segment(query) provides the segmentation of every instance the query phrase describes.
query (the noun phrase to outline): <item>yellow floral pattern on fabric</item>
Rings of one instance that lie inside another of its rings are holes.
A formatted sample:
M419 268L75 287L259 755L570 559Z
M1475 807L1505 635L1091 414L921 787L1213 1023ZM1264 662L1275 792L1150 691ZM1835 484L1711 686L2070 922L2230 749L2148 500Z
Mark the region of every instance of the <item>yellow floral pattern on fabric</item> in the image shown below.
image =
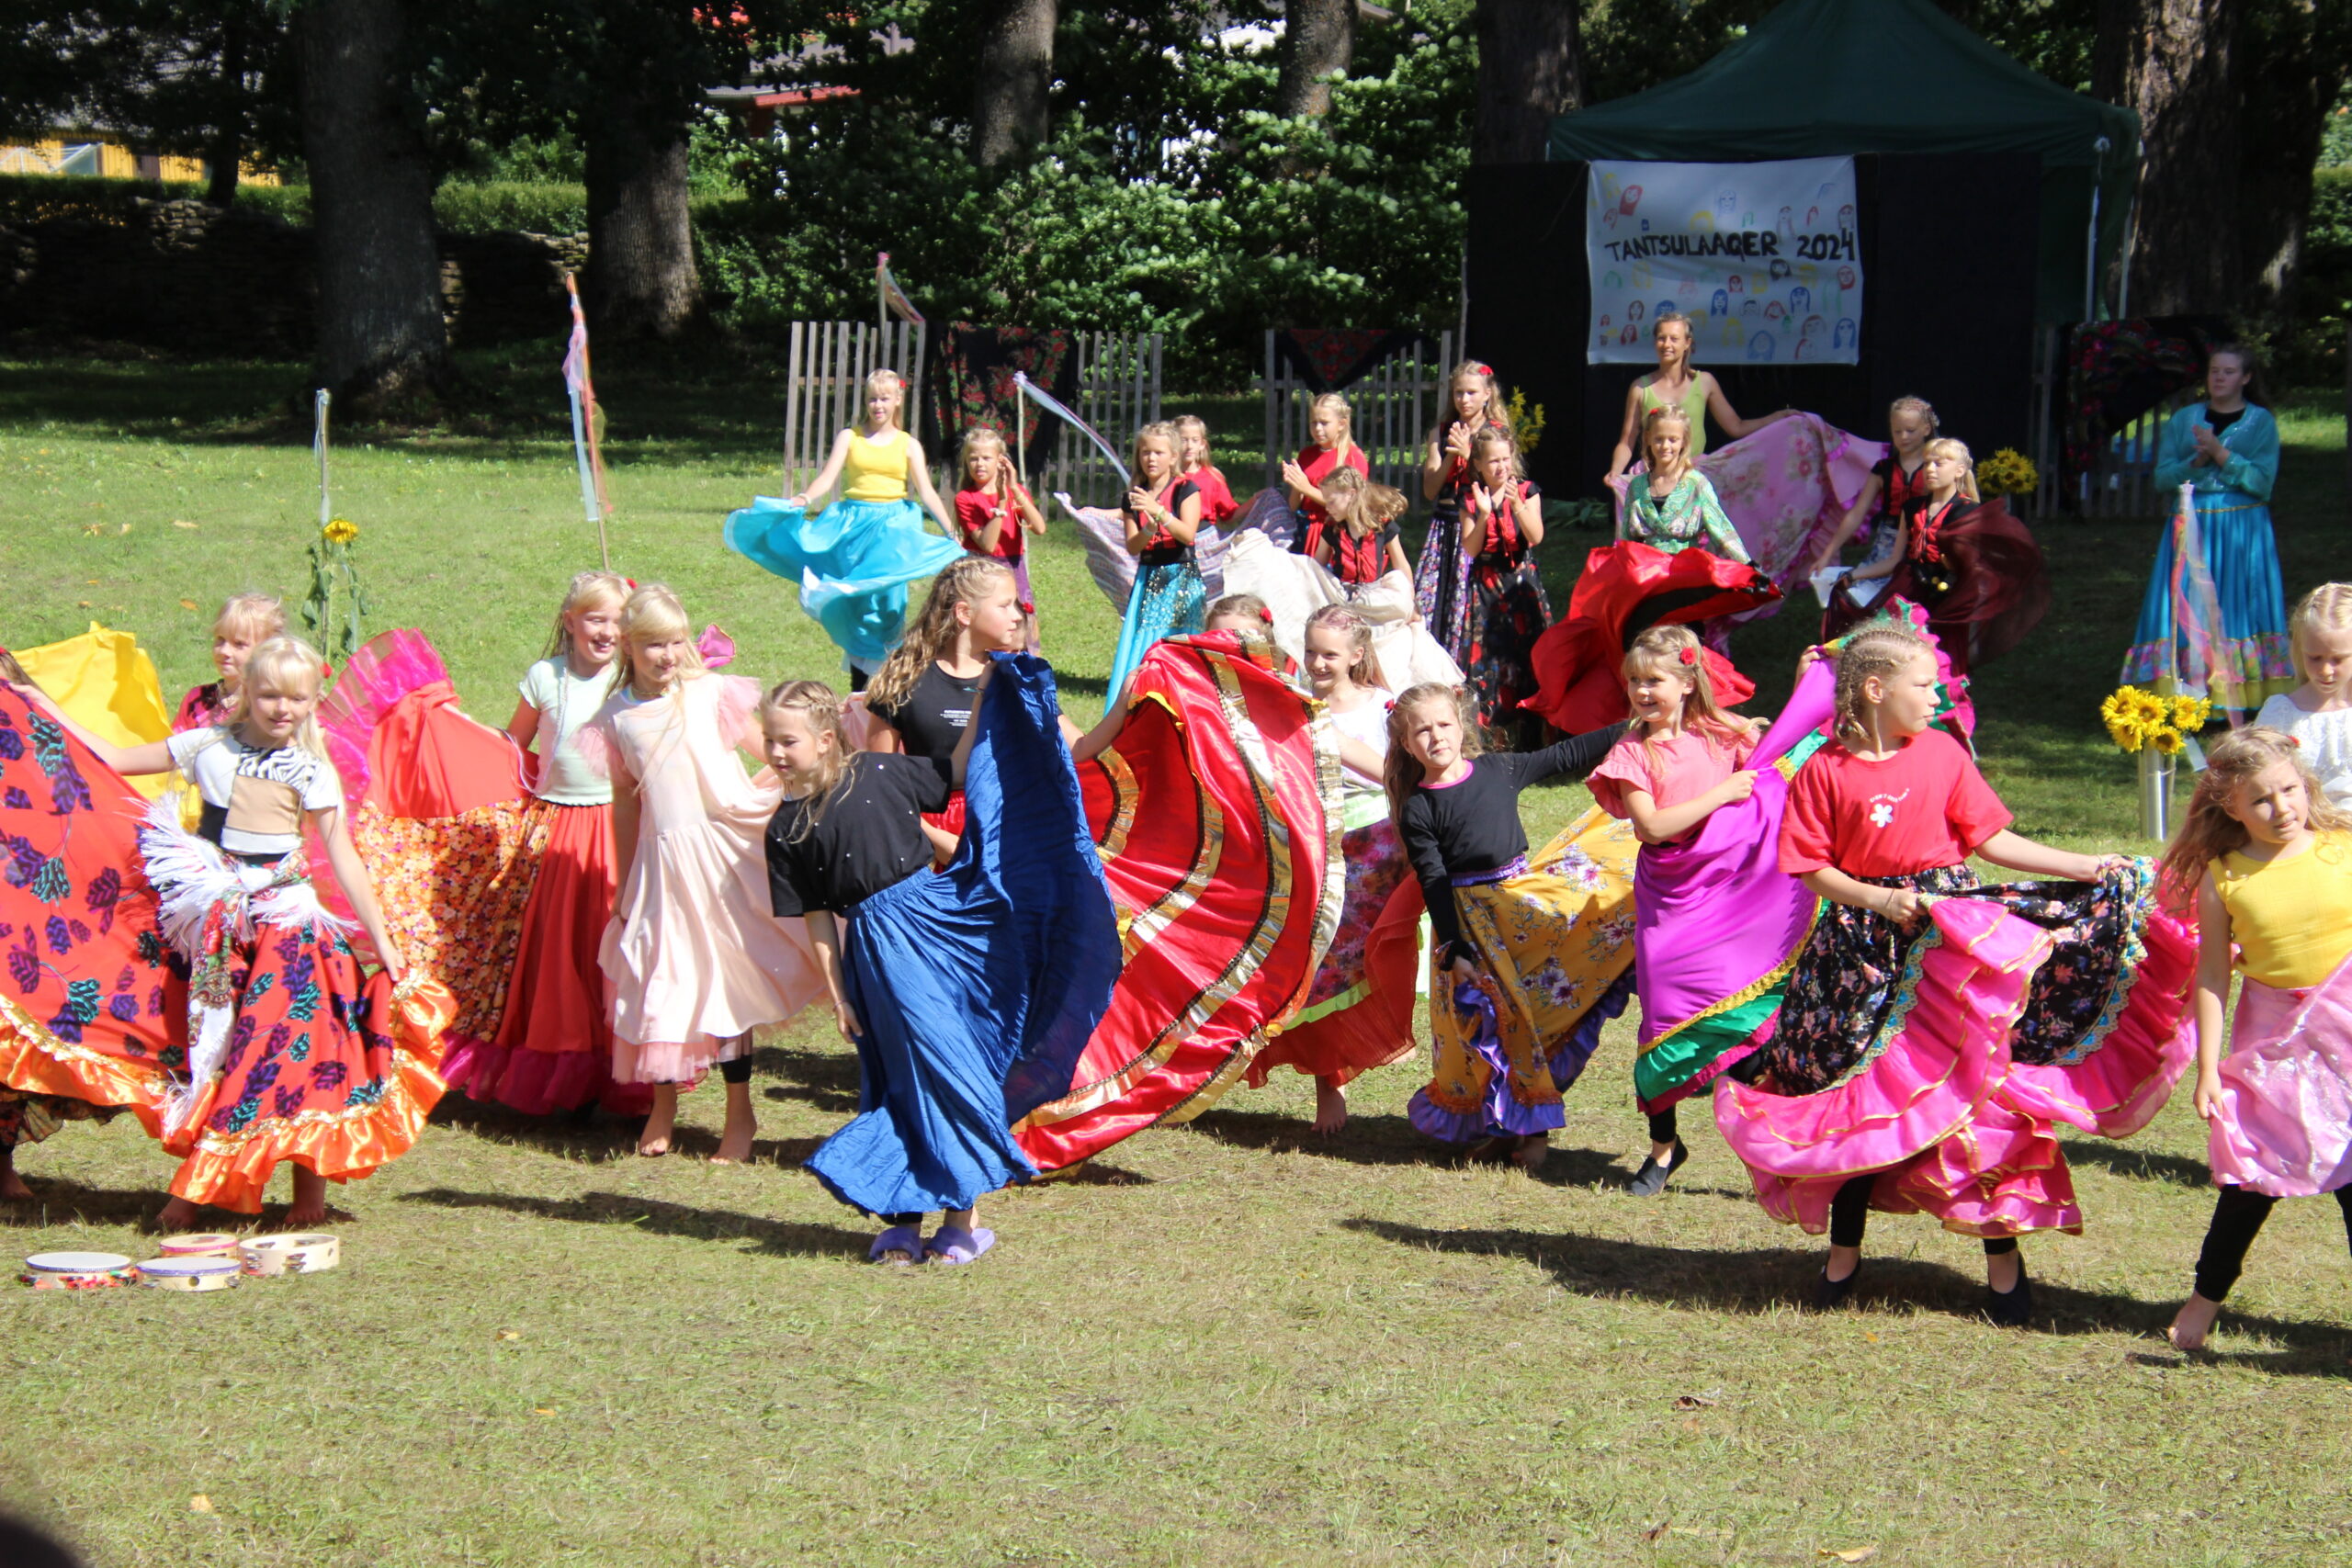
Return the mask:
M486 1041L496 1038L519 947L524 910L553 824L550 815L530 813L526 803L497 803L471 809L453 818L393 818L364 805L352 823L353 842L368 868L387 926L406 960L440 980L457 998L458 1013L449 1034Z

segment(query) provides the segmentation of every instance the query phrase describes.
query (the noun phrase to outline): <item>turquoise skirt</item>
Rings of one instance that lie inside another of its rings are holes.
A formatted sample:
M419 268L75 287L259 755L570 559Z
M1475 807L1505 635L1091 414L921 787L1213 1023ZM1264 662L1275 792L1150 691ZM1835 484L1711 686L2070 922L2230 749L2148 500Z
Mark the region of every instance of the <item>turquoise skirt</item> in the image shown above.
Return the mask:
M1206 601L1204 582L1188 552L1184 559L1138 568L1129 597L1106 693L1106 704L1116 700L1127 679L1148 650L1161 639L1202 630Z
M890 652L903 634L909 583L935 574L964 554L960 542L924 531L922 509L911 501L871 502L842 499L814 515L774 498L757 497L751 506L729 514L723 535L729 547L799 587L801 609L818 621L849 659L873 668Z

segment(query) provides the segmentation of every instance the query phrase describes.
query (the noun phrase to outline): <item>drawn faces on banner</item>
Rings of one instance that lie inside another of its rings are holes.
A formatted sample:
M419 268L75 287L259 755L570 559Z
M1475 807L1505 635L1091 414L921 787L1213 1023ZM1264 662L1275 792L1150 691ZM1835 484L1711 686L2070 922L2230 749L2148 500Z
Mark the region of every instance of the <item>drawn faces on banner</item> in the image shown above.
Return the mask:
M1829 158L1732 164L1680 164L1595 160L1589 166L1587 242L1591 294L1588 357L1595 363L1638 363L1649 357L1645 323L1671 309L1704 316L1707 330L1694 333L1693 363L1858 362L1861 281L1852 160Z

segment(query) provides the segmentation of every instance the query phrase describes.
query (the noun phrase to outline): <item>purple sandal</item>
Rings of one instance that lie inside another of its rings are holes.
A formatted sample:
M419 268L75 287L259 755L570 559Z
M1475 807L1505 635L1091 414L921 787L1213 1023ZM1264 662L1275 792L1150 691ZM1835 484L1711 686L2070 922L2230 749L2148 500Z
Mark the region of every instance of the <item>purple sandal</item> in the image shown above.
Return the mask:
M928 1243L926 1261L944 1265L963 1265L972 1263L992 1247L996 1240L993 1231L983 1227L967 1230L958 1226L944 1226Z
M918 1224L892 1225L876 1236L869 1251L869 1262L886 1262L894 1267L906 1267L923 1258L925 1247ZM896 1258L886 1256L892 1253L903 1254Z

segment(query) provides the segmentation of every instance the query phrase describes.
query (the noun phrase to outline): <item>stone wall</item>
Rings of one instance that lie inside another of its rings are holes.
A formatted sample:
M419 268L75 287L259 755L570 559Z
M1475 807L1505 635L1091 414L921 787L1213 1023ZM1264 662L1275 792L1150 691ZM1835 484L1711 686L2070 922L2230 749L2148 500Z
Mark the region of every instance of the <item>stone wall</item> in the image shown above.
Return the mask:
M135 201L127 220L63 216L0 231L0 329L99 340L209 355L305 359L313 350L316 300L311 233L266 213L197 201ZM569 330L563 276L586 263L587 237L501 232L440 235L443 301L453 341L462 346L560 335Z

